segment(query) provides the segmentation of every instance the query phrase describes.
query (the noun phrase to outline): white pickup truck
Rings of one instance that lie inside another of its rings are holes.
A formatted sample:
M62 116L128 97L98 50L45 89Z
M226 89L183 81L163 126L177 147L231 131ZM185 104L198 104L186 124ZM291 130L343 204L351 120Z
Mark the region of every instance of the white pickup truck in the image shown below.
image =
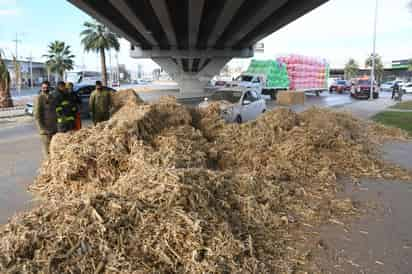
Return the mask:
M266 75L262 74L253 74L243 73L234 80L230 82L227 86L230 87L238 87L247 89L252 90L263 96L266 99L270 99L269 97L267 98L264 95L269 96L273 99L275 99L278 91L283 90L287 90L287 87L267 87L267 80Z

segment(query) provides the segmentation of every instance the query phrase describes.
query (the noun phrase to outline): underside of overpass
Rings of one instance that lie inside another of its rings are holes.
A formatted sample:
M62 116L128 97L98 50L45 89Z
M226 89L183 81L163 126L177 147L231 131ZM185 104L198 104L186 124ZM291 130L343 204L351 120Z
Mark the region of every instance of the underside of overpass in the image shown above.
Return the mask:
M226 63L233 58L248 58L254 55L254 45L265 37L328 1L329 0L67 0L107 26L114 32L131 42L131 56L135 58L151 58L168 72L170 76L180 84L181 90L187 92L200 90L207 81L217 74Z

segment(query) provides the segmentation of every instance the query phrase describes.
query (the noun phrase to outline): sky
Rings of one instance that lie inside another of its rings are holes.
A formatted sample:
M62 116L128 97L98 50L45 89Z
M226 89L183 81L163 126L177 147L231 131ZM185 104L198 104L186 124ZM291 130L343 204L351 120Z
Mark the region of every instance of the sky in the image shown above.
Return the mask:
M330 0L329 2L264 39L265 47L265 53L255 55L260 59L274 58L280 55L289 54L298 54L321 57L327 59L333 68L343 67L349 58L354 58L362 67L366 58L372 51L372 44L375 0ZM99 60L97 54L83 52L79 35L83 28L82 24L92 18L64 0L0 0L0 46L9 57L15 53L15 46L16 32L18 36L18 49L20 58L26 58L32 55L35 60L42 61L42 55L47 52L47 45L53 40L62 40L69 44L76 56L75 63L79 68L85 66L89 69L99 70ZM379 0L377 36L377 53L381 55L385 63L389 65L392 60L412 58L412 13L407 6L409 0ZM119 63L124 64L131 70L136 70L138 64L142 64L145 70L150 71L156 66L151 60L137 60L129 57L129 43L122 38L119 56ZM235 60L230 63L236 66L246 66L249 60ZM115 64L115 55L112 53L112 63Z

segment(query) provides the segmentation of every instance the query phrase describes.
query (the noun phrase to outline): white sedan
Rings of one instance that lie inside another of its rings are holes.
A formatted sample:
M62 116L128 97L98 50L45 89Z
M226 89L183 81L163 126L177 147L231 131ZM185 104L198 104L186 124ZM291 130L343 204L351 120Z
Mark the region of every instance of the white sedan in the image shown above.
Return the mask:
M267 110L265 100L258 94L252 90L246 90L230 88L224 88L217 91L209 97L204 99L206 100L199 105L200 108L206 108L210 102L216 101L220 101L227 102L220 105L221 113L222 118L227 122L231 123L232 122L240 123L256 119L256 118Z
M405 93L412 93L412 83L408 83L404 84L401 88L401 90Z

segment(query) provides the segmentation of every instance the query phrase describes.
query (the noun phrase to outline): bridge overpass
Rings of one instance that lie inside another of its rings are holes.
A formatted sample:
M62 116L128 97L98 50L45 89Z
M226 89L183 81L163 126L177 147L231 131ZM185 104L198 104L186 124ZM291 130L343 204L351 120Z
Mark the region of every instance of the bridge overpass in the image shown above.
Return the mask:
M328 1L329 0L67 0L96 19L127 40L131 42L131 56L135 58L151 58L164 69L168 72L171 77L178 82L183 92L191 92L203 89L207 81L217 74L224 65L233 58L249 58L254 56L254 45L265 37Z

